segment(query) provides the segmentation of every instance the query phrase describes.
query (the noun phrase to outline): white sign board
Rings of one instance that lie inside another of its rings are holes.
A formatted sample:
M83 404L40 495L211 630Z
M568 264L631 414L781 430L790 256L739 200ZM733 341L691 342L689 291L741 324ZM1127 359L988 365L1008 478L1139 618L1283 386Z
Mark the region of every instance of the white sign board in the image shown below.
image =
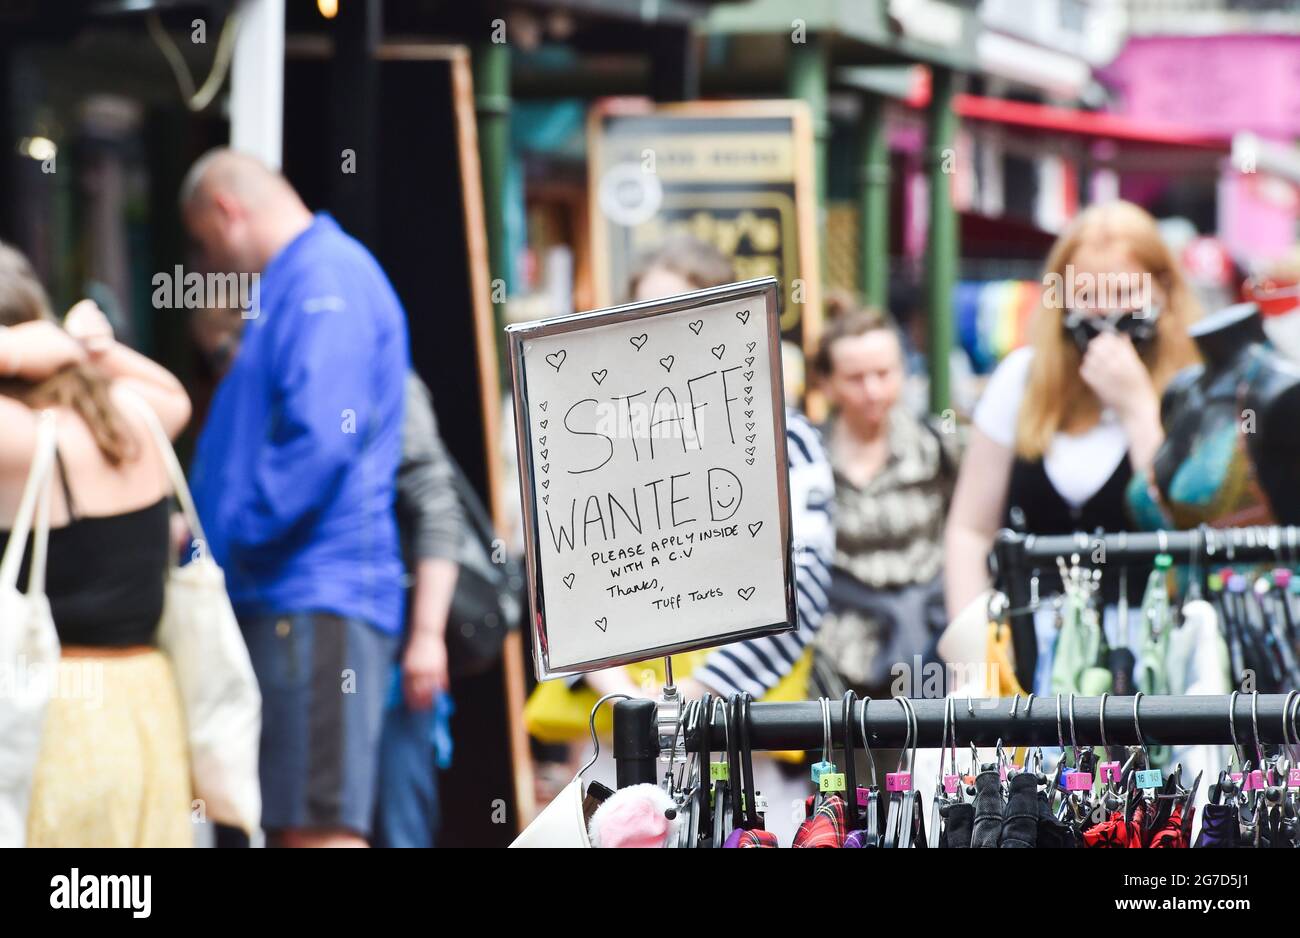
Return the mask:
M509 327L525 536L538 679L545 679L791 629L795 623L788 484L775 279L767 278L660 300Z

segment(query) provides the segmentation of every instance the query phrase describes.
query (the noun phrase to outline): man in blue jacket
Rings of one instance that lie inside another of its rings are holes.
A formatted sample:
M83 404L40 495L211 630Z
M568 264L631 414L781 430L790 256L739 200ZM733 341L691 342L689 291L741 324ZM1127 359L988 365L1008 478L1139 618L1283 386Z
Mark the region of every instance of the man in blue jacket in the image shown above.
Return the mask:
M187 176L181 195L185 224L215 270L255 276L240 352L214 398L196 450L192 487L213 557L221 564L264 696L260 758L264 827L273 843L289 846L364 846L369 835L375 800L377 753L390 668L403 620L403 569L394 511L395 479L402 446L404 383L410 365L406 321L399 299L373 256L327 215L313 215L282 176L247 155L218 149L200 158Z

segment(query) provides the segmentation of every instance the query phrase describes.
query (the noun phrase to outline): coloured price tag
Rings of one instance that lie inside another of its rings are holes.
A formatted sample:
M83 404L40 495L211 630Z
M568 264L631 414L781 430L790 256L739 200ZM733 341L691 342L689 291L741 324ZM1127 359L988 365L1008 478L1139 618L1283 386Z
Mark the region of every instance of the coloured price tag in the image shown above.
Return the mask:
M836 771L836 767L834 763L827 761L822 761L813 764L811 768L811 779L814 784L819 784L821 779L824 774L831 773Z
M1121 764L1117 761L1101 762L1100 769L1101 778L1103 782L1112 782L1119 783L1121 780Z
M1066 788L1069 791L1090 791L1093 786L1093 778L1091 773L1079 771L1073 771L1065 776Z
M840 792L846 790L845 774L836 772L827 772L820 777L819 786L821 792Z
M1266 786L1262 770L1252 770L1244 781L1243 790L1249 791L1256 790L1263 790Z
M945 792L949 794L958 794L961 784L961 776L954 774L948 774L943 777L943 787Z
M1288 771L1287 787L1293 787L1300 788L1300 768L1293 768Z
M912 778L910 772L894 772L886 774L886 790L892 792L903 792L912 790Z
M1160 769L1149 769L1135 772L1137 786L1142 789L1153 789L1163 786L1163 775Z
M710 762L710 781L725 781L729 780L729 764L726 762Z
M1243 779L1243 774L1240 772L1232 772L1228 774L1232 781L1239 786L1241 786Z
M870 792L867 788L858 787L856 794L858 806L864 808L869 805Z

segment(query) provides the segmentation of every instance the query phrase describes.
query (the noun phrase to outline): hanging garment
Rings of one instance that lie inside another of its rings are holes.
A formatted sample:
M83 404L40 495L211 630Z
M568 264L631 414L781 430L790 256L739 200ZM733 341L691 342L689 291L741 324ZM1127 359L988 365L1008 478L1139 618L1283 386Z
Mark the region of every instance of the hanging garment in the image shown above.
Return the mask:
M1101 657L1102 639L1101 629L1096 610L1090 607L1084 598L1067 591L1052 661L1050 694L1087 694L1082 685L1085 672L1096 666Z
M760 830L748 830L740 831L735 847L741 849L751 848L774 849L779 847L777 835L769 831L758 829Z
M940 812L946 822L940 836L939 847L944 848L971 848L971 842L975 810L974 805L968 802L960 802L941 807Z
M1037 800L1037 777L1026 771L1013 776L1008 784L1009 794L1005 808L998 847L1003 848L1033 848L1037 846L1039 811Z
M977 777L971 841L971 848L996 848L999 843L1003 823L1004 801L1002 793L999 772L995 770L982 771Z
M1038 827L1037 834L1037 846L1042 849L1065 848L1073 848L1077 846L1076 838L1069 827L1054 816L1047 798L1046 792L1040 791L1037 795Z
M1195 843L1196 848L1236 848L1240 846L1240 829L1238 808L1235 804L1211 804L1204 805L1202 814L1201 829Z
M802 823L795 835L792 848L840 848L844 846L846 833L845 828L845 803L839 795L831 794L814 810L812 815Z
M1108 820L1084 831L1082 835L1085 848L1184 848L1189 845L1183 827L1181 805L1175 806L1166 822L1153 832L1144 832L1143 819L1149 808L1145 803L1136 808L1132 822L1125 820L1123 811L1113 812Z

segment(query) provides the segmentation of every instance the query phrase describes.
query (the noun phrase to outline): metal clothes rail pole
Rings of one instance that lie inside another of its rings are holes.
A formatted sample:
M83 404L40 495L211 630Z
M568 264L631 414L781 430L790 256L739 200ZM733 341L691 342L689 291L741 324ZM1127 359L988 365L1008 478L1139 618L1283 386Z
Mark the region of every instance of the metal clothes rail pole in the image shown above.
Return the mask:
M1074 744L1090 746L1102 745L1101 697L1074 698L1074 730L1071 734L1069 697L1061 697L1059 736L1057 718L1057 698L1035 696L1030 704L1020 698L1012 717L1013 698L983 699L954 698L956 739L959 748L970 745L992 746L1001 739L1006 746ZM1143 696L1137 707L1143 737L1139 738L1134 718L1134 696L1105 698L1105 739L1109 745L1231 745L1233 736L1229 723L1230 695L1213 696ZM750 735L752 750L820 750L823 742L822 710L818 701L752 704ZM646 701L620 701L615 707L618 786L656 781L652 752L657 751L657 728L644 712ZM1232 711L1237 740L1250 760L1255 761L1255 744L1283 742L1283 709L1287 695L1238 695ZM907 737L907 719L902 705L894 698L856 704L851 722L859 727L860 709L865 704L867 729L872 747L901 748ZM945 699L909 700L916 713L919 748L938 748L943 734ZM842 702L831 701L833 745L842 745ZM714 746L721 746L725 735L722 713L717 712L711 730ZM695 751L699 739L688 735L686 751ZM623 766L622 752L635 756L634 765ZM620 711L627 714L620 724Z

